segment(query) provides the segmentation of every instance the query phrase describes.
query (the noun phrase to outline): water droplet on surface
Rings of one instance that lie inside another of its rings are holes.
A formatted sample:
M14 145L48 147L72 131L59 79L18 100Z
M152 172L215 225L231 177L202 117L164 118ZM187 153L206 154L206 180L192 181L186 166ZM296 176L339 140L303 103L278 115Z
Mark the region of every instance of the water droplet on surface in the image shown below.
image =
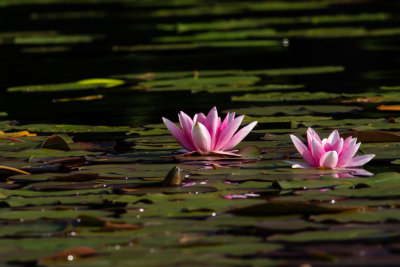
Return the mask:
M290 39L285 38L282 40L282 44L284 47L288 47L290 43L289 40Z

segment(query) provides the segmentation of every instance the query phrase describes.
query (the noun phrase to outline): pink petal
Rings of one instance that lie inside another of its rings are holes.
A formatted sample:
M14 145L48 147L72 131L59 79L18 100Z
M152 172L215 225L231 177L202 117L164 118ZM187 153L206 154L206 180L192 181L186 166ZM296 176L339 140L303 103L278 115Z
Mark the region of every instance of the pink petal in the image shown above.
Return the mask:
M225 147L228 142L229 142L233 135L238 129L244 117L243 115L236 118L226 126L226 127L221 133L214 149L216 151L220 150L224 147Z
M197 113L199 114L195 114L197 115L197 120L195 121L202 123L204 125L206 122L206 116L202 113Z
M350 159L344 167L354 167L361 166L365 164L371 160L371 159L375 157L375 155L373 154L368 154L366 155L358 156Z
M346 170L352 171L350 172L352 175L363 176L373 176L374 174L363 169L357 168L350 168Z
M206 123L205 125L209 132L211 137L211 148L213 149L215 147L217 130L218 126L218 115L216 107L213 107L208 114L206 119Z
M259 122L255 121L251 123L244 127L235 134L230 140L227 144L227 145L222 148L224 150L229 150L233 148L241 142L250 132L257 124Z
M312 144L311 140L314 139L319 140L317 141L322 142L320 138L316 132L310 127L309 127L307 131L307 137L308 143L308 147L311 148L311 144Z
M335 150L338 154L339 156L341 153L343 148L344 142L343 138L340 138L337 142L333 144L333 150Z
M220 131L224 130L228 123L229 118L230 114L231 113L228 113L220 126L219 132Z
M327 140L328 142L329 143L333 145L334 144L340 140L340 136L337 130L334 130L329 136Z
M309 150L296 136L292 135L290 135L291 139L297 150L304 160L306 160L308 164L315 166L315 162Z
M186 136L189 143L196 151L197 149L197 148L193 141L192 132L193 122L191 118L185 113L181 111L178 115L179 120L183 131Z
M316 139L312 138L311 139L311 151L310 151L315 162L316 167L317 166L320 166L320 159L325 152L322 146L322 143Z
M193 146L191 146L186 136L183 131L172 122L169 120L163 117L163 121L167 128L171 133L173 137L177 140L180 145L189 151L191 151L195 150Z
M342 152L342 153L346 151L348 148L351 142L352 138L350 135L349 137L347 137L344 141Z
M359 148L359 145L360 147L361 143L356 144L357 140L358 139L354 138L350 141L350 143L346 151L342 152L342 153L339 158L338 165L338 167L342 167L347 166L347 165L350 160L355 154Z
M338 162L338 155L336 151L328 151L321 157L320 162L319 161L321 167L329 168L332 169L336 167Z
M235 112L231 112L233 113L229 113L228 124L232 122L235 118Z
M200 150L201 151L205 152L209 152L210 151L211 143L211 138L209 133L206 127L202 124L198 122L197 122L193 125L192 132L193 140L195 144Z

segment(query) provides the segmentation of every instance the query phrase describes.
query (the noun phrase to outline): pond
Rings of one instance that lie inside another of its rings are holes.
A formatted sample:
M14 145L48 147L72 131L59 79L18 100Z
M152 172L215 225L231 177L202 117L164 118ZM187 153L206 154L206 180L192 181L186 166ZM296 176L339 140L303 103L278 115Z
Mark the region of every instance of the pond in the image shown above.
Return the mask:
M0 263L6 266L224 266L398 266L400 246L400 107L399 2L394 0L247 1L225 0L1 0L0 5L0 193ZM206 113L215 106L223 119L228 112L244 115L243 126L258 120L257 127L236 147L241 157L218 155L180 155L180 146L164 125L162 117L178 122L178 112L183 111L192 117L197 113ZM295 169L290 162L304 162L292 142L290 135L295 135L306 144L306 131L310 126L324 139L336 128L342 137L355 136L361 144L356 156L375 154L374 158L360 169L347 171L323 168Z

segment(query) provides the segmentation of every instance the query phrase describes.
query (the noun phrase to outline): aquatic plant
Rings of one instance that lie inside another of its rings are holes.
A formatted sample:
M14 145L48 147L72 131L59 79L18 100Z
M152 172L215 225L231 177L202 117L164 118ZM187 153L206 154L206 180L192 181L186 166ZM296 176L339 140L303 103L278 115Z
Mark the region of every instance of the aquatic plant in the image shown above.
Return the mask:
M358 167L363 165L370 161L376 155L370 154L354 157L362 142L357 143L357 138L353 138L350 136L345 139L341 138L337 130L334 130L328 137L321 140L317 133L312 128L308 128L307 133L308 148L294 135L290 135L293 143L300 154L307 163L296 163L291 167L306 168L323 168L332 169L343 168Z
M229 113L226 116L223 121L218 115L216 107L213 107L206 117L203 113L198 113L194 115L193 119L182 111L178 115L181 129L172 122L164 117L162 118L166 126L174 137L185 150L183 151L191 154L197 152L202 155L215 154L235 156L239 156L233 148L241 142L250 132L256 125L257 121L252 122L238 131L241 123L244 117L243 115L235 118L235 112Z

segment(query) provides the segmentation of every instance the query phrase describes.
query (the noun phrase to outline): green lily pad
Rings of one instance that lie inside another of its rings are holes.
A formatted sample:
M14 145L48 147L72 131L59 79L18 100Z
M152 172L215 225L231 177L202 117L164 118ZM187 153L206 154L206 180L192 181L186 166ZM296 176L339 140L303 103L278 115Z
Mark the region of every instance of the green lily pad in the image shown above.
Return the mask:
M293 101L316 101L326 99L332 99L337 98L341 95L335 93L319 92L314 93L306 92L291 92L287 93L277 92L270 92L272 93L252 94L246 94L242 96L233 96L231 101L240 101L263 102L275 102L286 101L284 102Z
M9 92L55 92L65 91L88 90L94 90L104 88L109 88L119 86L125 83L125 82L121 80L111 79L88 79L86 80L81 80L76 82L56 84L40 85L29 85L25 86L11 87L6 90Z

